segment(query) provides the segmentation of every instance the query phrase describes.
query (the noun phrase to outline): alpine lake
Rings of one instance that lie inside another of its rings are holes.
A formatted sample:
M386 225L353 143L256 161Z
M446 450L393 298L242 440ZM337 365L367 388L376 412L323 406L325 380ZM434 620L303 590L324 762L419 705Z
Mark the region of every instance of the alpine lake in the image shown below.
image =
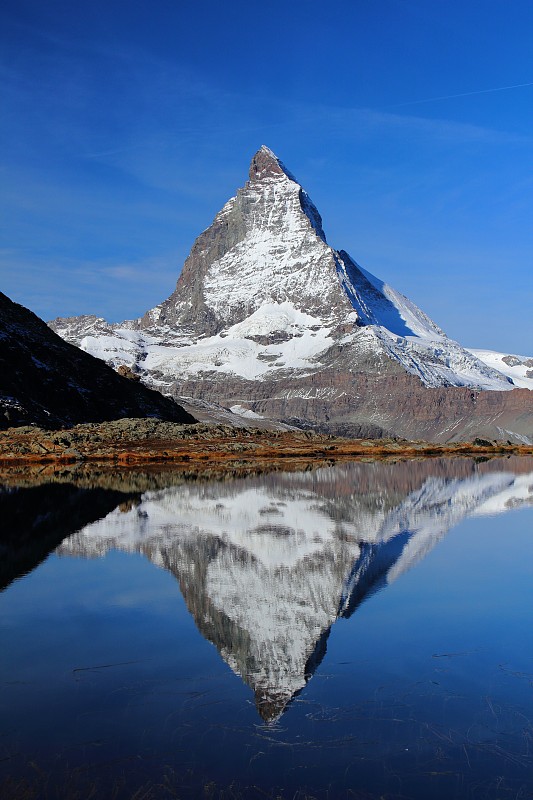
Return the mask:
M412 800L525 800L533 795L533 457L361 461L214 478L178 472L70 473L9 478L0 492L0 796L7 800L201 798Z

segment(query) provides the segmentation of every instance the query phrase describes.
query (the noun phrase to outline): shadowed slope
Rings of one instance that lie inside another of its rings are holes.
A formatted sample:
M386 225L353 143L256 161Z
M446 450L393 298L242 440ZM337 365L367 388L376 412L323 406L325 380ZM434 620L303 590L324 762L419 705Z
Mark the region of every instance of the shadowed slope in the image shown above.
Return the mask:
M195 419L173 401L139 383L122 377L104 363L63 340L32 312L0 293L0 428L32 423L47 427L66 426L80 422L101 421L127 417L156 417L182 423L193 423Z

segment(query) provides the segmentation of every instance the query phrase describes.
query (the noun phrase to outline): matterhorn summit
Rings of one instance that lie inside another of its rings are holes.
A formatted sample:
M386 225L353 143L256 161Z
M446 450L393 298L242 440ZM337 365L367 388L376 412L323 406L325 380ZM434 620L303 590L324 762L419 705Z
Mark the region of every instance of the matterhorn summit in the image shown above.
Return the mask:
M327 243L320 214L303 188L269 148L263 145L252 159L247 185L227 202L210 227L197 239L185 264L175 291L167 301L148 312L142 320L143 328L167 324L202 335L213 334L250 320L251 327L259 325L267 332L290 316L290 325L325 329L331 334L342 325L344 333L355 326L388 323L395 333L444 336L443 332L409 301L381 284L389 296L378 288L380 282L361 271L345 252L333 250Z
M55 320L51 325L61 336L117 367L124 364L140 375L144 383L182 400L187 397L197 413L199 403L227 408L242 419L259 418L353 435L390 435L441 440L482 435L523 440L533 433L531 401L526 399L527 416L522 420L523 402L511 378L454 342L411 301L359 266L344 250L336 250L327 243L319 212L298 181L270 149L262 145L251 161L248 181L224 206L212 223L195 241L171 296L137 320L111 325L93 316ZM464 387L450 395L447 387ZM481 399L490 393L492 402Z
M167 325L201 336L217 334L252 318L251 326L264 326L267 317L276 325L288 314L293 318L289 322L305 325L305 321L331 326L348 321L353 310L346 296L340 294L337 272L341 267L337 254L327 245L320 216L305 192L283 165L268 148L262 147L252 159L247 185L227 202L210 227L197 239L185 264L176 289L169 299L145 315L142 322L145 327Z

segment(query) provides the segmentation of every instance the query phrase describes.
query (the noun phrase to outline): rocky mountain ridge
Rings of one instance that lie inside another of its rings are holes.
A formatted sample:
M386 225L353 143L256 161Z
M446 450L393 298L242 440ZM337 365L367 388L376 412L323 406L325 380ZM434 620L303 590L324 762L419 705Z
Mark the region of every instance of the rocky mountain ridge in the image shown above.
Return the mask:
M319 213L296 179L270 150L263 146L252 159L248 182L227 203L194 244L171 296L139 319L113 325L93 316L53 320L50 326L62 336L114 366L127 365L148 385L177 398L187 396L230 408L235 407L286 423L351 435L394 435L443 441L477 435L521 441L533 441L533 397L528 390L516 395L514 378L491 366L452 340L407 298L358 266L346 252L328 246ZM398 403L407 393L420 416L398 412ZM479 400L489 390L493 400Z

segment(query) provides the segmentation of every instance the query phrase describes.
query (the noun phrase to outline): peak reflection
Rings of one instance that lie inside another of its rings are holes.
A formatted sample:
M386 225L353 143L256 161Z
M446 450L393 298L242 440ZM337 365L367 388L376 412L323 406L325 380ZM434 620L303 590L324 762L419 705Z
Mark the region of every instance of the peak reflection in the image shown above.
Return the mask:
M144 493L139 502L122 506L71 536L57 550L62 555L92 557L113 548L140 553L175 576L200 632L215 645L226 662L253 690L258 712L266 723L277 720L295 695L300 692L323 659L331 626L340 617L349 617L366 598L385 587L425 556L452 527L468 515L500 512L533 500L533 459L476 464L473 460L440 460L391 464L351 464L302 473L279 473L221 483L192 483Z

